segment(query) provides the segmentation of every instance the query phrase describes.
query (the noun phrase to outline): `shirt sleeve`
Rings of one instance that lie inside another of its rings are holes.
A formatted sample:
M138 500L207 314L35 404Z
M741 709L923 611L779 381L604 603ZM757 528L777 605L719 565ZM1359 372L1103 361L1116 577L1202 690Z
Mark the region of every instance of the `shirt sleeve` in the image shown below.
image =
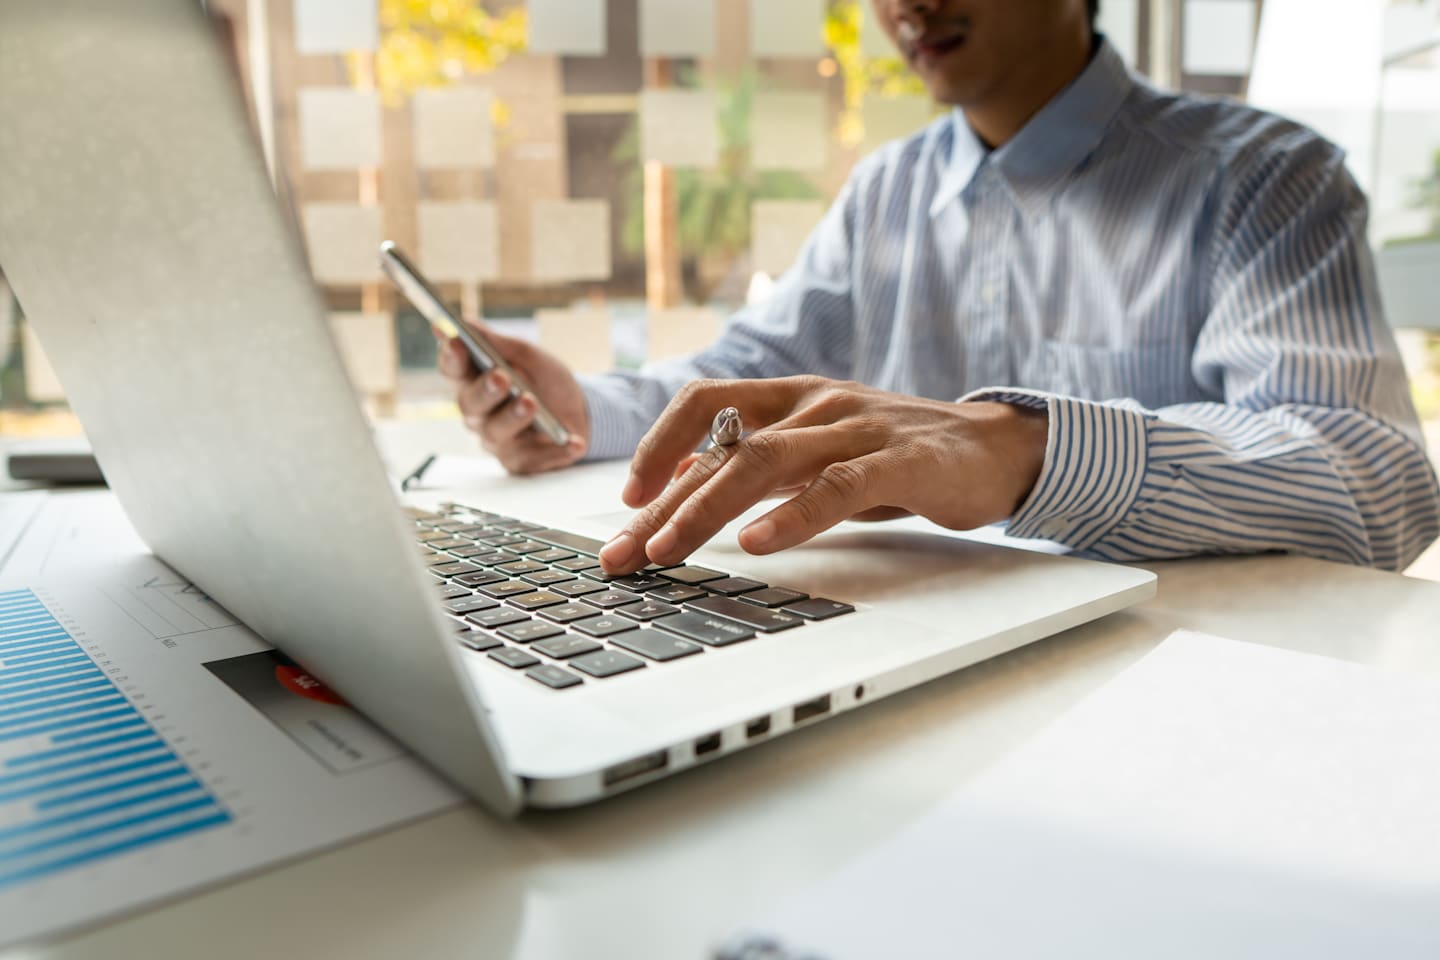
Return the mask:
M1050 538L1106 559L1133 561L1199 554L1276 550L1395 570L1405 568L1437 535L1437 480L1428 461L1398 352L1382 314L1366 233L1366 204L1336 149L1309 134L1241 174L1222 195L1210 260L1207 314L1191 360L1195 380L1223 395L1223 402L1189 403L1150 410L1131 400L1099 402L1020 390L984 390L961 399L1003 401L1047 409L1050 423L1046 456L1039 480L1008 526L1012 536Z
M781 277L765 303L741 311L730 318L717 341L694 356L650 364L635 372L619 372L579 377L586 398L590 432L587 460L631 456L640 440L677 391L694 379L768 378L804 374L846 378L852 369L852 248L856 184L867 166L862 162L806 242L793 267Z

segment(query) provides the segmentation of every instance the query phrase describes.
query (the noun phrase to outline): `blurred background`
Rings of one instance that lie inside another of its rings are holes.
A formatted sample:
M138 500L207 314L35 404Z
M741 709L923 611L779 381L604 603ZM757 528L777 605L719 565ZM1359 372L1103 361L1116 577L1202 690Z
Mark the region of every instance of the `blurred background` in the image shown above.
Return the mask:
M457 313L539 341L583 372L687 353L711 341L729 311L764 298L774 277L784 271L859 157L879 144L916 130L938 113L873 22L866 0L213 0L207 4L233 57L278 194L301 234L339 346L367 410L380 421L452 420L457 416L447 386L434 372L435 342L426 324L384 281L374 256L381 239L393 239L416 259ZM1440 0L1101 0L1100 27L1132 67L1159 86L1241 98L1310 124L1346 148L1353 173L1372 198L1371 230L1388 314L1399 337L1434 454L1440 447L1440 105ZM4 282L0 263L0 436L71 436L80 432L44 352ZM1440 551L1432 550L1412 571L1440 576Z

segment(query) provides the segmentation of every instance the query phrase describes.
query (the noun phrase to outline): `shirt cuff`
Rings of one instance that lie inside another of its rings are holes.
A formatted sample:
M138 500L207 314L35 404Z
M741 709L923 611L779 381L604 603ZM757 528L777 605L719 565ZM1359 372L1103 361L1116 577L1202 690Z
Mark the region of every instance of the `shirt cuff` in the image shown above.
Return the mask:
M958 402L989 401L1047 410L1049 422L1045 459L1033 490L1009 521L1007 534L1023 538L1041 538L1061 542L1077 550L1088 549L1118 525L1137 500L1148 465L1146 412L1132 403L1101 403L1026 390L990 389L969 393Z
M581 375L577 377L585 398L589 429L588 445L582 460L606 460L632 456L647 427L634 413L636 402L629 384L615 375L604 374L600 375Z

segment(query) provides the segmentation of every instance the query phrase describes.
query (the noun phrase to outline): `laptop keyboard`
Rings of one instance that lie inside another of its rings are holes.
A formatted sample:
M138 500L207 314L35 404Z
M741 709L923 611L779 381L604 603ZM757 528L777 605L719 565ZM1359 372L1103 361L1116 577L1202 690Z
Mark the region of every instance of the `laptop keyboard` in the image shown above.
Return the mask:
M455 627L457 641L504 670L517 672L553 690L571 689L647 667L699 655L718 653L726 647L853 612L851 605L697 565L653 566L625 576L607 576L596 558L603 541L456 504L445 504L439 513L410 507L423 560L435 582L436 593Z

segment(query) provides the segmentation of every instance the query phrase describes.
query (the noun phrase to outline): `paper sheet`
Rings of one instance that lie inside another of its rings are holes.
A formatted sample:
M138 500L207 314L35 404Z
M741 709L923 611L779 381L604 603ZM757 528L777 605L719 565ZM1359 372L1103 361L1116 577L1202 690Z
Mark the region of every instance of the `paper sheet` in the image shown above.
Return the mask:
M753 926L793 950L765 957L1002 957L1328 958L1385 957L1389 960L1440 957L1440 765L1434 761L1440 722L1440 684L1353 664L1181 631L922 821Z
M587 56L604 56L606 52L606 0L528 0L527 9L529 30L527 52Z
M714 54L716 25L715 0L639 0L639 47L642 57L709 57Z
M312 203L303 205L302 216L307 247L314 278L322 284L355 285L378 281L381 275L377 254L378 246L382 239L383 215L381 208L339 203Z
M824 55L823 27L825 11L825 0L750 0L750 17L751 55L757 58L818 58Z
M815 171L825 168L828 142L825 99L821 93L756 93L753 102L752 131L752 164L755 169L789 169Z
M415 157L417 166L423 169L492 167L495 163L495 146L491 111L493 96L490 90L478 87L459 87L416 90L412 100L414 115Z
M392 741L155 558L138 554L112 563L102 574L0 580L0 947L67 930L454 806L461 797Z
M298 102L301 162L306 169L351 170L363 167L378 167L381 163L380 104L378 93L355 90L346 87L306 87L298 90Z
M532 249L531 272L533 278L540 281L605 280L611 276L610 209L607 201L595 199L574 200L536 200L532 206Z
M498 212L495 203L479 201L458 201L454 202L421 202L417 206L418 252L422 271L434 281L476 282L494 280L499 274L499 235Z
M702 90L648 89L641 92L641 134L643 159L671 166L709 168L717 165L719 146L714 93Z
M353 50L374 50L379 45L378 0L295 0L294 12L295 44L298 52L304 54L338 54Z

